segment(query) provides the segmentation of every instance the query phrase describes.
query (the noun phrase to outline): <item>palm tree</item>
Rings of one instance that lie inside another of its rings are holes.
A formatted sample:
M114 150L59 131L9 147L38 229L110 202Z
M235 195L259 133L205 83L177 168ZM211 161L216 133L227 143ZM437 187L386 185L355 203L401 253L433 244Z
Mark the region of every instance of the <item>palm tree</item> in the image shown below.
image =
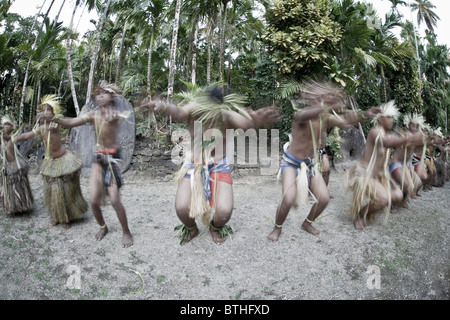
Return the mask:
M80 0L77 0L74 6L74 7L69 25L68 30L68 32L66 42L66 56L68 72L69 82L71 89L71 93L74 105L75 110L77 115L79 114L80 110L78 103L76 91L73 78L73 74L71 58L72 33L73 29L73 22L76 11L80 3Z
M18 119L19 124L21 124L23 120L23 112L25 99L26 95L27 85L29 73L29 69L31 64L31 57L30 55L26 69L26 70L23 83L19 111L19 121ZM38 13L35 17L31 30L34 30L36 25L38 16L39 16L41 11L45 4L46 0L45 0L40 8ZM37 35L31 49L34 50L35 47L37 42Z
M34 83L35 90L33 91L37 92L36 99L36 105L39 103L41 94L42 82L46 83L48 88L49 84L58 82L59 74L58 70L59 62L64 61L63 52L61 45L62 22L57 23L57 22L50 23L47 17L44 22L44 29L39 31L38 40L34 49L29 51L30 57L29 61L31 61L29 70L31 83ZM33 115L33 110L31 107L29 121L31 122Z
M93 87L94 75L96 65L100 48L100 42L101 40L103 27L108 14L109 7L112 1L113 0L106 0L103 11L100 17L100 21L99 21L97 26L96 43L94 46L93 53L91 57L91 65L90 69L87 89L86 102L87 103L91 100L91 92Z
M406 6L407 6L407 3L405 1L401 0L389 0L391 3L391 11L395 11L396 12L398 16L402 16L400 12L399 11L397 6L401 5Z
M180 18L181 0L176 0L175 15L173 25L173 29L172 40L170 50L169 73L168 87L168 91L167 98L169 102L173 96L173 91L175 71L176 52L177 48L177 42L179 23Z
M429 31L434 32L434 29L437 25L437 21L441 19L439 17L432 9L437 8L428 0L414 0L414 3L410 4L412 11L417 11L417 21L419 28L421 24L424 21Z
M411 17L413 11L417 11L417 21L419 28L422 21L425 21L428 29L433 32L436 25L437 27L437 20L441 19L431 10L436 7L428 0L414 0L414 3L410 4L409 5L411 9ZM419 54L418 43L416 32L414 32L416 52L416 56L418 64L418 68L419 78L421 75L420 58Z

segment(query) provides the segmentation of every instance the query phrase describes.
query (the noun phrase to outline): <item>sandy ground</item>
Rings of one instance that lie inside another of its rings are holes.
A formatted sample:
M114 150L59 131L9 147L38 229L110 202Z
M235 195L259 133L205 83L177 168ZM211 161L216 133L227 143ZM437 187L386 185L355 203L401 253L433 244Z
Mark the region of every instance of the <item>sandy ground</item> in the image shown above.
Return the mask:
M214 244L205 226L199 224L201 234L186 246L180 246L174 229L179 223L174 210L175 186L170 170L128 170L124 176L125 185L121 192L135 244L129 248L121 248L121 229L112 207L104 206L104 213L110 232L101 242L94 241L94 235L99 228L90 209L84 218L66 231L60 226L51 227L48 213L43 203L41 178L36 171L29 173L35 200L35 210L29 217L0 215L0 299L99 300L142 300L146 299L161 300L340 300L349 299L380 300L403 299L448 300L450 296L450 259L448 247L449 241L450 183L423 194L421 198L413 199L408 210L404 209L390 217L388 225L383 225L380 218L362 232L355 230L348 216L348 208L351 195L344 187L345 174L332 171L329 187L333 198L316 226L321 232L320 237L314 237L299 228L311 206L304 206L289 213L279 243L270 243L266 237L274 227L268 218L273 219L281 196L281 187L274 176L234 176L234 213L229 224L234 230L234 235L221 246ZM83 194L89 199L87 177L81 179Z

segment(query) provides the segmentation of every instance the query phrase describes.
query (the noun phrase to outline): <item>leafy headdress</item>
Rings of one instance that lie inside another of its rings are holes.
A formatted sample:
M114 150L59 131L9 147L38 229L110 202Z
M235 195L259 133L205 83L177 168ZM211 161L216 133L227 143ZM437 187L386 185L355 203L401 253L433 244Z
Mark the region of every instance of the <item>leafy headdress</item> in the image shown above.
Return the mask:
M47 94L49 95L45 95L41 100L41 103L39 107L39 112L42 112L42 109L44 105L48 105L53 108L53 112L55 115L60 115L61 113L61 104L59 99L57 95L53 94Z

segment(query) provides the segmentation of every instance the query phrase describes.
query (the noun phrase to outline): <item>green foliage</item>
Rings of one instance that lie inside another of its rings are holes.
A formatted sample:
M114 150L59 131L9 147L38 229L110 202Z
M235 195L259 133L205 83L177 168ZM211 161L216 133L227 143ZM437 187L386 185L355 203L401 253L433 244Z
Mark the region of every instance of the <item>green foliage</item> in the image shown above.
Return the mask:
M421 95L422 86L422 82L419 80L417 70L417 64L414 56L403 55L393 56L393 62L397 68L387 67L386 70L386 77L389 82L389 87L388 100L394 99L397 107L401 113L422 112L423 103Z
M424 110L423 115L425 118L427 123L431 125L431 127L436 128L438 127L445 128L447 102L447 98L448 92L440 88L431 82L429 81L424 81L424 87L422 93L422 97L424 104Z
M338 48L337 46L341 37L341 28L339 24L331 19L329 12L328 1L322 0L318 1L306 0L279 0L274 2L273 6L268 10L265 16L268 24L266 31L263 37L269 45L270 51L272 55L272 60L277 64L278 70L281 74L287 74L298 78L302 75L309 74L320 73L324 62L331 58L333 54Z

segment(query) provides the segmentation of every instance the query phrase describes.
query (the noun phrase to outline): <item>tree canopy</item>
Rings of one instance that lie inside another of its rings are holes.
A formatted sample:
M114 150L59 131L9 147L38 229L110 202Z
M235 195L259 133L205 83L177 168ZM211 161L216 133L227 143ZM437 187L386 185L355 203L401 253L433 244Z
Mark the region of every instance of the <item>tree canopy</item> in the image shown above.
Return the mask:
M236 92L248 96L249 106L256 109L279 100L283 119L279 125L282 130L288 130L292 113L289 100L295 97L300 82L307 78L328 79L344 87L362 109L394 99L402 112L418 112L424 115L428 123L448 133L449 87L449 48L437 42L435 32L439 18L431 1L417 0L408 2L392 1L391 12L380 18L373 6L367 1L343 0L172 0L90 0L64 1L63 5L72 7L73 12L95 10L100 18L95 23L96 29L85 34L77 33L75 21L68 27L63 27L60 20L46 15L50 7L43 0L41 10L31 17L24 17L8 12L12 1L0 0L0 113L12 115L18 123L33 123L40 97L46 94L58 94L66 107L64 112L68 116L76 115L89 98L90 88L103 79L120 85L126 98L136 105L150 98L176 99L178 93L196 86L205 87L217 82L223 85L228 93ZM417 20L409 21L399 13L398 6L407 6ZM420 37L417 31L420 27L428 29L425 37ZM150 127L147 119L141 118L142 128ZM400 36L394 35L394 28L401 28Z

